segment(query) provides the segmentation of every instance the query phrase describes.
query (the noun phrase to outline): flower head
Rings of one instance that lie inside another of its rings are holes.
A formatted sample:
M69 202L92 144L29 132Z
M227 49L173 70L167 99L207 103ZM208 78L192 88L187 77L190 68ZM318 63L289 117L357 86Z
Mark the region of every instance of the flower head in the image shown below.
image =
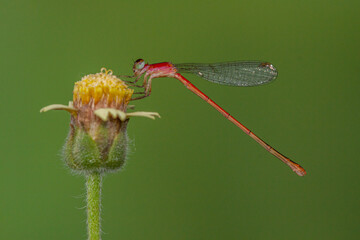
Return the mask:
M73 94L73 98L74 106L78 108L88 105L92 107L109 107L113 108L126 110L126 107L130 100L133 93L133 89L128 88L126 84L118 78L116 76L112 75L112 71L102 68L100 73L92 74L85 76L79 81L75 83Z
M41 112L52 110L65 110L71 113L70 131L65 145L63 149L63 154L66 164L72 169L81 172L101 172L117 170L122 167L126 159L128 138L126 133L129 117L134 116L141 116L154 119L159 114L152 112L142 112L126 113L133 91L120 79L113 75L111 70L107 70L103 67L100 73L92 74L85 76L79 81L75 83L73 94L73 102L70 102L68 106L60 105L51 105L42 109Z

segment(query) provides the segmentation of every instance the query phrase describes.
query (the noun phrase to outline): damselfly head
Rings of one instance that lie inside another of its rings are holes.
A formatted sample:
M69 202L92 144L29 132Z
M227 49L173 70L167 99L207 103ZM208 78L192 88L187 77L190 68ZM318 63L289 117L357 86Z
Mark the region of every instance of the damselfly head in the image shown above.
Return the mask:
M133 71L135 75L135 76L139 75L142 70L143 69L145 65L145 61L142 59L138 59L134 62Z

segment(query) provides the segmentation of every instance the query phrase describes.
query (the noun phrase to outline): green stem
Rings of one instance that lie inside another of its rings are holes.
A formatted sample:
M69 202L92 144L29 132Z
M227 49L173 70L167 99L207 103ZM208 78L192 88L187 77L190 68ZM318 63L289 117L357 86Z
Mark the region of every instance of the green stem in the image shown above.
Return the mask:
M86 174L87 201L87 214L88 240L100 240L101 238L100 233L101 235L100 225L101 197L101 192L102 178L101 174L97 172Z

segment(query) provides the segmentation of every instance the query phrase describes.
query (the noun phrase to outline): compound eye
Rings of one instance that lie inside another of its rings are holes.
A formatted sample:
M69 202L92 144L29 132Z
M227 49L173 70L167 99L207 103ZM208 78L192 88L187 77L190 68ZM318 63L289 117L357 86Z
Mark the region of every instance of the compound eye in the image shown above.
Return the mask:
M143 69L145 65L145 61L143 59L140 59L136 60L134 64L135 68L135 69L139 70Z

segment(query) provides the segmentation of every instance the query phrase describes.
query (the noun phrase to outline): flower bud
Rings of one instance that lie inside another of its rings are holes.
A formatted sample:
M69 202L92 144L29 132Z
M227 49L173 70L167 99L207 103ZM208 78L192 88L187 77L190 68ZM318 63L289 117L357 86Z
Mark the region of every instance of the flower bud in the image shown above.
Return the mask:
M75 83L73 94L73 108L77 111L71 115L70 130L63 151L64 160L69 167L74 170L85 173L92 172L102 172L113 171L121 168L124 164L126 159L128 144L128 139L126 130L129 119L121 120L118 118L110 118L105 122L94 113L98 109L110 108L126 112L128 104L132 96L133 90L127 87L125 83L115 76L109 71L102 69L101 73L87 75L79 81Z

